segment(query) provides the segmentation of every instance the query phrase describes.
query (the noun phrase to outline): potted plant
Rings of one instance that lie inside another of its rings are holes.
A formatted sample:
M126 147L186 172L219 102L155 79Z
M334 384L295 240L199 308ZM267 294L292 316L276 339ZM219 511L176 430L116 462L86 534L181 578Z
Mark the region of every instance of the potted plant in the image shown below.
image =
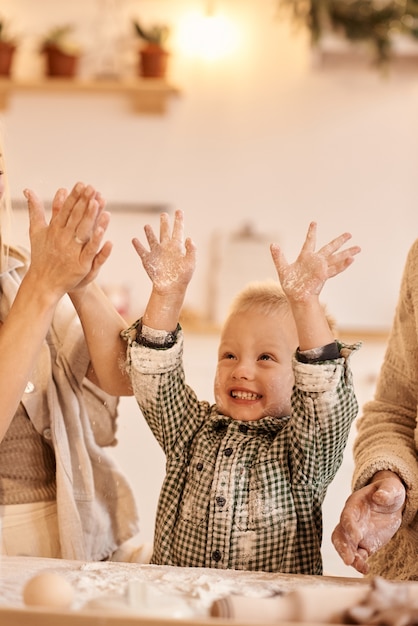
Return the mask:
M78 71L78 67L81 50L72 37L73 27L68 25L57 26L51 29L44 38L41 45L41 51L46 57L46 75L50 77L74 77Z
M137 20L133 22L136 35L144 42L139 51L139 61L138 72L141 77L164 78L166 74L169 54L164 45L169 35L169 27L161 25L156 25L147 30L142 27Z
M392 58L394 40L401 35L415 42L418 38L418 5L417 0L404 0L400 3L396 0L385 0L381 2L366 0L312 0L308 3L304 0L282 0L282 6L290 10L291 17L297 22L307 26L310 32L313 45L317 45L323 37L330 33L343 37L352 44L356 44L364 42L372 44L377 64L385 66Z
M15 38L10 35L6 24L4 20L0 20L0 76L5 76L9 77L11 74L13 60L17 45Z

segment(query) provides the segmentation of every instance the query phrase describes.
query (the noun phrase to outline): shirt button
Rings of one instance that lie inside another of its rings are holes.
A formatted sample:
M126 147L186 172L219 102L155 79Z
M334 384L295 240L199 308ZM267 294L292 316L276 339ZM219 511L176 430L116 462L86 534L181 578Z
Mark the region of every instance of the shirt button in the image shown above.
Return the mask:
M199 472L203 470L203 464L204 463L198 462L196 466L197 471L199 471Z
M216 503L221 507L225 506L226 500L225 498L220 496L221 497L216 497Z
M218 550L216 550L212 552L212 557L215 562L219 562L222 558L222 553Z
M248 431L248 426L247 426L243 424L242 423L239 427L239 431L244 434L246 434Z
M226 448L224 451L224 455L228 457L232 455L233 451L233 449L231 448Z
M28 381L25 388L24 392L27 393L32 393L34 391L35 387L34 383L33 383L30 381Z
M51 429L50 427L46 427L43 431L43 435L45 439L50 440L52 439L52 434Z

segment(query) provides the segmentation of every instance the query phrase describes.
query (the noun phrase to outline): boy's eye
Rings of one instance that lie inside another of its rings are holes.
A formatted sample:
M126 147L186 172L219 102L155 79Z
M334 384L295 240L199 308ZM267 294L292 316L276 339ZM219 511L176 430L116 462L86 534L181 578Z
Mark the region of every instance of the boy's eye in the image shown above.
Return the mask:
M259 359L262 360L270 360L273 358L268 354L263 354L261 355L260 355Z
M235 357L235 355L231 353L225 353L224 356L225 359L233 360Z

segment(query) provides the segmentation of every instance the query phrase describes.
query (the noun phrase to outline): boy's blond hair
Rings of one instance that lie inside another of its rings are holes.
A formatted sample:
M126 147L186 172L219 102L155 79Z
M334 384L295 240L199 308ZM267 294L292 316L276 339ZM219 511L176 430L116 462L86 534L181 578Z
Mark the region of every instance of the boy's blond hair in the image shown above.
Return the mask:
M246 285L233 299L228 312L227 319L237 313L243 313L256 310L267 315L283 310L291 316L291 309L288 300L279 283L272 280L266 280L258 282L252 282ZM321 304L331 331L335 334L336 330L336 324L335 320L328 312L325 305Z

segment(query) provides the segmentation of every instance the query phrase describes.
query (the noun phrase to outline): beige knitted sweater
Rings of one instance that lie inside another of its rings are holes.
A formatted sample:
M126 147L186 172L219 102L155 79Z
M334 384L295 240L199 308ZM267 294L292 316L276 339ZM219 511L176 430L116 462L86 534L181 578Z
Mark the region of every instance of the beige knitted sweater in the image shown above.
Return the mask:
M410 249L404 271L394 320L378 381L374 399L365 405L362 416L358 421L358 432L354 448L355 468L352 488L357 489L365 485L378 470L388 469L397 473L407 486L407 500L402 526L391 541L370 559L371 574L401 580L411 579L418 580L418 239Z

